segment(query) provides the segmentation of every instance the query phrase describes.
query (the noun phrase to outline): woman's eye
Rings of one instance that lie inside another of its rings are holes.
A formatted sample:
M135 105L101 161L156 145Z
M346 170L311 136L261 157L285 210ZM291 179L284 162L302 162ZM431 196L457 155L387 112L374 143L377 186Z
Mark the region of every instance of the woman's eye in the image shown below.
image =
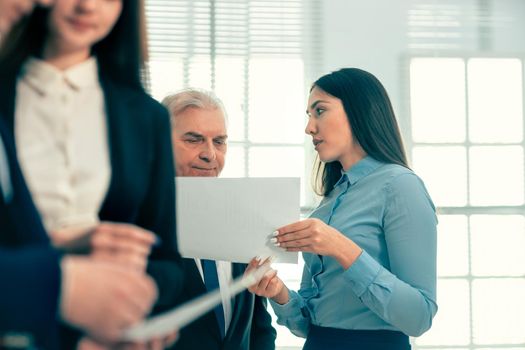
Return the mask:
M317 116L321 115L325 110L326 109L320 108L316 108L315 111Z

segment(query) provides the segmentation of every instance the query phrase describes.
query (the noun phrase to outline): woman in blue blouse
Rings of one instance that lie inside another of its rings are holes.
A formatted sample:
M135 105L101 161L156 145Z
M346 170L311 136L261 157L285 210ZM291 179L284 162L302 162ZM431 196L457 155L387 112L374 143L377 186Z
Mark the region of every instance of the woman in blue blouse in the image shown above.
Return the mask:
M354 68L347 68L325 75L315 82L311 89L307 108L308 122L305 132L311 136L320 161L317 168L317 191L324 199L309 218L280 228L274 233L273 242L287 251L302 251L305 263L300 289L296 292L288 289L274 272L249 289L259 295L269 297L279 323L289 328L294 334L307 338L303 349L401 350L410 349L408 336L419 336L430 328L437 309L436 298L436 221L435 209L422 181L409 169L399 130L389 98L382 84L370 73Z

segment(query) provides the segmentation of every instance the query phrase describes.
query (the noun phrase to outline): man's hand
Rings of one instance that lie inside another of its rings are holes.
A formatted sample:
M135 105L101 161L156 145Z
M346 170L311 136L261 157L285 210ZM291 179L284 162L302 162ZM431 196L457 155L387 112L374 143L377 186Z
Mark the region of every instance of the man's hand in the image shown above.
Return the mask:
M81 257L64 257L61 264L62 270L62 281L60 307L61 316L64 321L83 330L95 339L103 343L112 343L118 340L124 330L142 320L150 311L157 297L157 288L152 279L146 275L133 270L116 265Z
M263 277L259 282L249 287L248 290L253 293L259 296L264 297L270 298L276 302L282 305L288 302L289 298L288 288L284 284L282 280L277 276L277 270L270 269ZM244 275L248 274L253 270L257 268L260 264L265 263L254 257L250 262L245 271Z
M54 245L68 254L88 254L96 260L111 262L135 269L142 272L146 270L147 258L150 253L152 245L156 242L156 236L151 232L131 224L112 223L108 222L103 222L92 228L80 234L74 234L69 230L52 232L50 235Z

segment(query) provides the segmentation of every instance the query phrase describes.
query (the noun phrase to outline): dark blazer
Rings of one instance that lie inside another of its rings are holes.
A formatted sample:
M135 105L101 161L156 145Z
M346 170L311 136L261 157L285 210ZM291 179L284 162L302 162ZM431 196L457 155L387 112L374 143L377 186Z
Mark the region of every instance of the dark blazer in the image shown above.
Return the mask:
M31 335L39 348L48 349L55 349L57 345L57 320L58 296L60 288L60 281L59 254L50 246L48 237L43 227L36 209L33 204L16 160L13 141L0 119L0 136L4 143L8 160L13 196L9 201L4 200L4 196L0 195L0 335L12 332L22 333Z
M232 319L224 340L221 340L219 327L213 310L206 314L180 331L179 338L172 350L190 350L201 349L212 350L216 349L231 350L264 350L275 349L276 332L271 323L271 317L266 309L266 299L256 296L246 290L235 297L232 313ZM185 275L185 282L181 296L178 300L182 303L192 299L206 292L206 288L194 260L184 258L183 263ZM242 275L247 265L232 263L232 274L234 278Z
M101 220L134 224L152 231L160 237L163 243L159 248L154 250L147 270L154 278L159 288L159 305L169 304L179 292L182 282L181 259L177 249L175 230L175 194L172 145L171 147L169 116L167 110L144 92L101 77L100 80L104 94L106 107L111 169L111 178L108 192L98 215ZM3 114L7 125L13 133L14 125L14 110L16 95L16 74L6 74L0 78L0 114Z
M109 189L99 213L100 220L134 224L152 231L160 237L162 244L152 252L147 270L150 275L154 278L159 290L157 308L165 309L173 305L174 299L181 291L183 273L181 267L181 258L178 252L176 240L174 168L170 131L169 115L166 109L140 89L136 89L101 76L100 81L104 95L106 108L111 169L111 177ZM17 72L0 72L0 110L10 131L14 130L14 110L16 95L16 82Z

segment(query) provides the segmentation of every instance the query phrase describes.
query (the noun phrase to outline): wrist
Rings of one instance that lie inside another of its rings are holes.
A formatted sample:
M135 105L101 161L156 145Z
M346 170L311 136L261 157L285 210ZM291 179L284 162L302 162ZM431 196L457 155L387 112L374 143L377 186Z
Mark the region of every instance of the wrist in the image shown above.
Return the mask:
M283 305L288 303L289 301L289 292L286 286L283 286L283 287L279 293L273 297L272 296L272 300L278 304Z
M345 270L349 268L357 259L362 253L362 249L354 242L350 239L345 236L342 236L343 240L339 245L334 257L338 262Z

